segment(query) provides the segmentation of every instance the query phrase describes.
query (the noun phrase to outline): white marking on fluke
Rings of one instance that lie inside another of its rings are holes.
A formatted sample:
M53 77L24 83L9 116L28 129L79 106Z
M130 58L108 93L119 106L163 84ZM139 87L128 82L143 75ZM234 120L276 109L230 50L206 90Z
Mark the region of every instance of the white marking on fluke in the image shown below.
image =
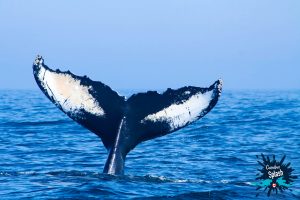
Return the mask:
M70 112L76 114L80 113L83 110L94 115L99 116L104 116L105 114L104 110L100 107L97 101L93 97L88 90L92 90L92 87L85 86L81 85L80 80L76 80L69 74L62 74L50 71L41 65L42 64L42 60L38 63L34 62L39 65L40 69L38 73L38 77L42 84L42 85L46 90L48 95L54 99L56 103L60 105L62 109L66 112Z
M154 122L161 121L165 121L169 123L171 127L171 130L174 130L187 124L188 123L195 121L201 114L209 105L209 104L212 99L213 91L210 91L203 94L202 93L198 93L192 96L187 100L179 104L173 104L170 106L156 113L148 115L142 121L141 119L141 123L144 123L149 120L150 121Z

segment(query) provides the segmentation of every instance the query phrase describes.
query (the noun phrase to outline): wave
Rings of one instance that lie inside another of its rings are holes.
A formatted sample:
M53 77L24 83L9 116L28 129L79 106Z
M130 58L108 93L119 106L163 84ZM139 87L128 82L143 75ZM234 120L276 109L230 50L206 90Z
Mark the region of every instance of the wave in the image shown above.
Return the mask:
M80 171L73 170L69 171L51 171L47 172L27 171L0 171L0 177L11 176L43 176L66 177L86 177L97 178L105 180L119 180L131 182L136 182L159 183L188 183L215 184L227 184L244 185L248 185L251 183L249 182L235 182L227 180L214 180L192 179L180 179L170 178L163 176L147 175L143 176L123 175L113 175L105 174L100 172L84 171Z
M134 198L137 200L141 199L145 199L149 200L153 199L200 199L204 200L209 199L209 200L214 199L221 199L219 200L226 199L230 199L240 195L238 193L230 190L211 190L213 191L194 192L189 192L176 195L175 195L155 196L139 198Z
M55 120L53 121L35 121L19 122L8 122L0 123L1 126L10 126L14 127L25 126L37 126L54 125L59 125L63 124L70 123L70 120Z

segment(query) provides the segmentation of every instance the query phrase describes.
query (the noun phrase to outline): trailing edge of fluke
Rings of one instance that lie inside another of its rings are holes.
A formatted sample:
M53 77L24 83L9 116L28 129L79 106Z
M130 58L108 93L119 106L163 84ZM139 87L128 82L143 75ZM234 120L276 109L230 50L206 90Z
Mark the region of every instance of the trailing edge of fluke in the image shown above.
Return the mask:
M104 145L108 152L108 157L104 169L104 173L119 175L124 173L124 165L126 156L135 146L144 141L168 134L178 130L188 125L206 115L216 104L221 94L222 86L222 81L218 80L208 88L204 88L189 86L180 88L175 90L171 89L167 89L164 93L160 94L155 91L149 91L145 93L134 94L127 99L123 96L120 96L108 86L98 81L93 81L85 76L77 76L68 71L53 70L44 64L44 59L38 55L33 64L33 71L34 77L39 87L43 92L55 105L72 119L100 137Z

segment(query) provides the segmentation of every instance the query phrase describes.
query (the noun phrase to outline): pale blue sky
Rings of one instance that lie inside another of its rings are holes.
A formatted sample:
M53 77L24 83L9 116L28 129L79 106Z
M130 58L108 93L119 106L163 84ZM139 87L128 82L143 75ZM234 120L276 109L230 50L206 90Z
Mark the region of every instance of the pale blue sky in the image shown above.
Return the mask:
M186 85L207 86L220 77L224 80L224 87L231 89L300 89L300 1L255 0L216 0L173 0L85 1L63 0L39 1L27 1L0 0L0 88L22 88L37 89L32 74L31 65L37 53L45 57L46 65L64 70L69 70L78 75L87 75L94 80L99 80L116 89L128 88L141 89L139 88L155 89L171 87L176 88Z

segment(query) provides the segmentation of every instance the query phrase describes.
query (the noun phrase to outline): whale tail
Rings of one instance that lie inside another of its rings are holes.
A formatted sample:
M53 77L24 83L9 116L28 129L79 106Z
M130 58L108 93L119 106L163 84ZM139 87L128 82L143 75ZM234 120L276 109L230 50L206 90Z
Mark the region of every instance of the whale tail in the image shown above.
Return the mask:
M103 172L111 174L123 174L126 155L138 144L144 141L168 134L182 128L199 119L209 112L216 104L221 93L222 85L222 81L218 80L208 88L193 87L191 86L179 88L178 90L168 89L161 94L155 91L149 91L145 93L134 94L126 100L125 97L119 95L108 86L98 81L93 81L85 76L77 76L68 71L53 70L46 66L42 57L38 55L33 64L33 73L36 81L39 87L48 98L60 109L72 119L100 137L105 147L109 153Z

